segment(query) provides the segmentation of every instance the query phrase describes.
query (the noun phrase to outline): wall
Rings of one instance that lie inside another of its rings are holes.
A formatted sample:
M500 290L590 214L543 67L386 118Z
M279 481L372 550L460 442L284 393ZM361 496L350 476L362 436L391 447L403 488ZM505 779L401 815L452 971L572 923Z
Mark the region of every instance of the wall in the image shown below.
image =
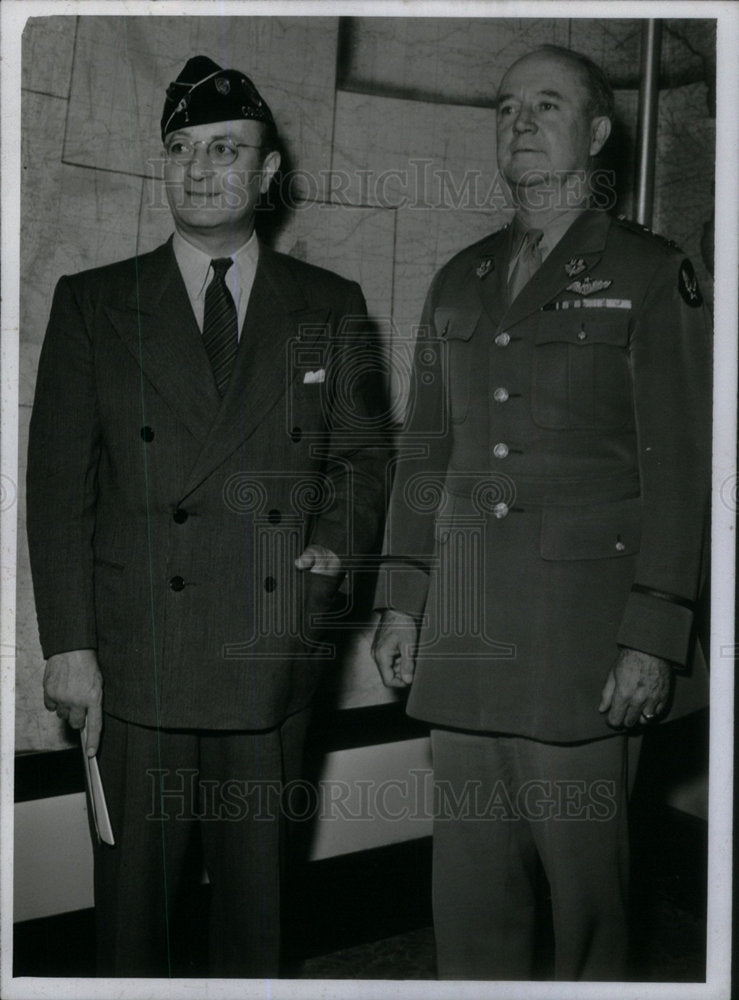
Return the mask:
M632 203L629 168L633 160L640 25L636 20L466 19L139 17L54 17L29 20L23 47L23 198L21 268L20 454L24 456L37 362L54 284L60 275L150 250L170 234L171 224L159 183L159 119L164 91L189 56L203 52L221 64L246 69L270 103L286 142L292 170L287 177L295 208L268 228L275 247L361 282L372 314L401 359L407 351L431 275L452 253L503 224L510 212L490 190L495 161L495 135L491 99L503 70L519 55L543 42L574 46L603 64L616 85L621 128L619 160L624 169L620 207L628 214ZM715 125L712 114L715 73L713 23L705 21L668 21L665 28L654 227L674 237L693 258L707 295L712 288L699 251L703 228L711 215ZM43 705L41 695L42 660L37 636L25 538L21 468L18 578L17 747L22 751L68 747L69 735ZM356 634L336 680L337 705L347 707L391 701L396 697L381 686L369 655L369 633ZM402 402L401 376L392 384Z

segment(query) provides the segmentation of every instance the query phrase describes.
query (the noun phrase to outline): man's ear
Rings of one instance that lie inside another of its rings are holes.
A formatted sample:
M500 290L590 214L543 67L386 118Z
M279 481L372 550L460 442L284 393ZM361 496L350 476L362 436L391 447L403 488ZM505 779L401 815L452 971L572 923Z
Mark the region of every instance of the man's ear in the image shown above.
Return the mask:
M281 154L277 151L272 149L265 157L262 164L262 176L260 189L262 194L266 193L281 163Z
M589 154L591 157L597 155L602 149L611 133L612 125L610 118L603 116L592 119L591 124L591 140Z

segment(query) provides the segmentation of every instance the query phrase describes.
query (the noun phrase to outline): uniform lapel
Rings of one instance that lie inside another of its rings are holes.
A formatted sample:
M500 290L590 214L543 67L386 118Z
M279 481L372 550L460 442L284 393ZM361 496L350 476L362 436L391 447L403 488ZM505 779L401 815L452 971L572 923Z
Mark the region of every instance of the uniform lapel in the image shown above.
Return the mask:
M589 210L584 213L572 225L552 251L521 294L511 303L502 318L503 325L511 327L538 310L565 289L574 279L567 271L565 266L573 259L582 259L586 266L578 277L583 278L599 261L603 253L610 220L604 211Z
M469 278L474 288L476 299L480 302L494 326L497 327L505 311L507 300L507 268L510 249L511 225L493 234L487 243L483 245Z
M241 337L233 375L197 460L188 477L187 492L191 491L237 448L250 438L268 414L283 398L298 369L292 360L291 352L294 342L308 343L322 332L329 315L329 307L318 309L310 308L289 264L289 260L261 245L259 261Z
M170 241L155 251L138 259L136 269L136 279L123 309L106 305L106 311L116 331L141 367L146 378L198 441L205 440L216 416L220 401L198 327L172 249Z

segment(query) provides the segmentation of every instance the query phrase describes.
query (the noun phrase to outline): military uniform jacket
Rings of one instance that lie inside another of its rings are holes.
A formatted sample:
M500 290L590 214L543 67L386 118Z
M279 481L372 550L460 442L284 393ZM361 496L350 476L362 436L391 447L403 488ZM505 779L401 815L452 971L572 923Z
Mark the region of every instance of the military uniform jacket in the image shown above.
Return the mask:
M294 568L293 560L310 541L347 557L374 545L381 516L385 451L367 432L379 401L368 375L366 309L359 285L262 247L232 380L221 400L170 242L149 254L59 280L40 362L30 433L28 468L28 530L39 628L44 656L79 648L96 648L104 680L104 709L139 724L179 727L260 729L272 726L308 703L325 662L315 624L335 596L336 580Z
M636 226L590 210L578 218L514 302L508 303L509 228L462 251L437 274L428 295L417 344L407 420L399 445L397 470L390 507L386 556L376 604L418 616L422 621L416 672L408 704L410 714L435 723L565 742L600 737L612 732L597 709L603 684L621 645L664 657L677 665L672 717L705 704L705 667L693 637L694 604L699 590L710 482L711 435L709 319L689 261L674 246Z

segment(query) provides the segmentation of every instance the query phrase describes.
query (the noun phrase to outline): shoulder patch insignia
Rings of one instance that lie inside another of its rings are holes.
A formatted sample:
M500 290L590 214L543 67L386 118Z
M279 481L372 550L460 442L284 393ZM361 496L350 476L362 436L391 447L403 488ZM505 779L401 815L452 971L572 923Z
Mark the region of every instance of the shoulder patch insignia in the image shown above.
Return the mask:
M689 259L685 258L681 263L679 269L678 288L681 296L688 306L695 308L700 307L703 301L698 282L693 266Z

